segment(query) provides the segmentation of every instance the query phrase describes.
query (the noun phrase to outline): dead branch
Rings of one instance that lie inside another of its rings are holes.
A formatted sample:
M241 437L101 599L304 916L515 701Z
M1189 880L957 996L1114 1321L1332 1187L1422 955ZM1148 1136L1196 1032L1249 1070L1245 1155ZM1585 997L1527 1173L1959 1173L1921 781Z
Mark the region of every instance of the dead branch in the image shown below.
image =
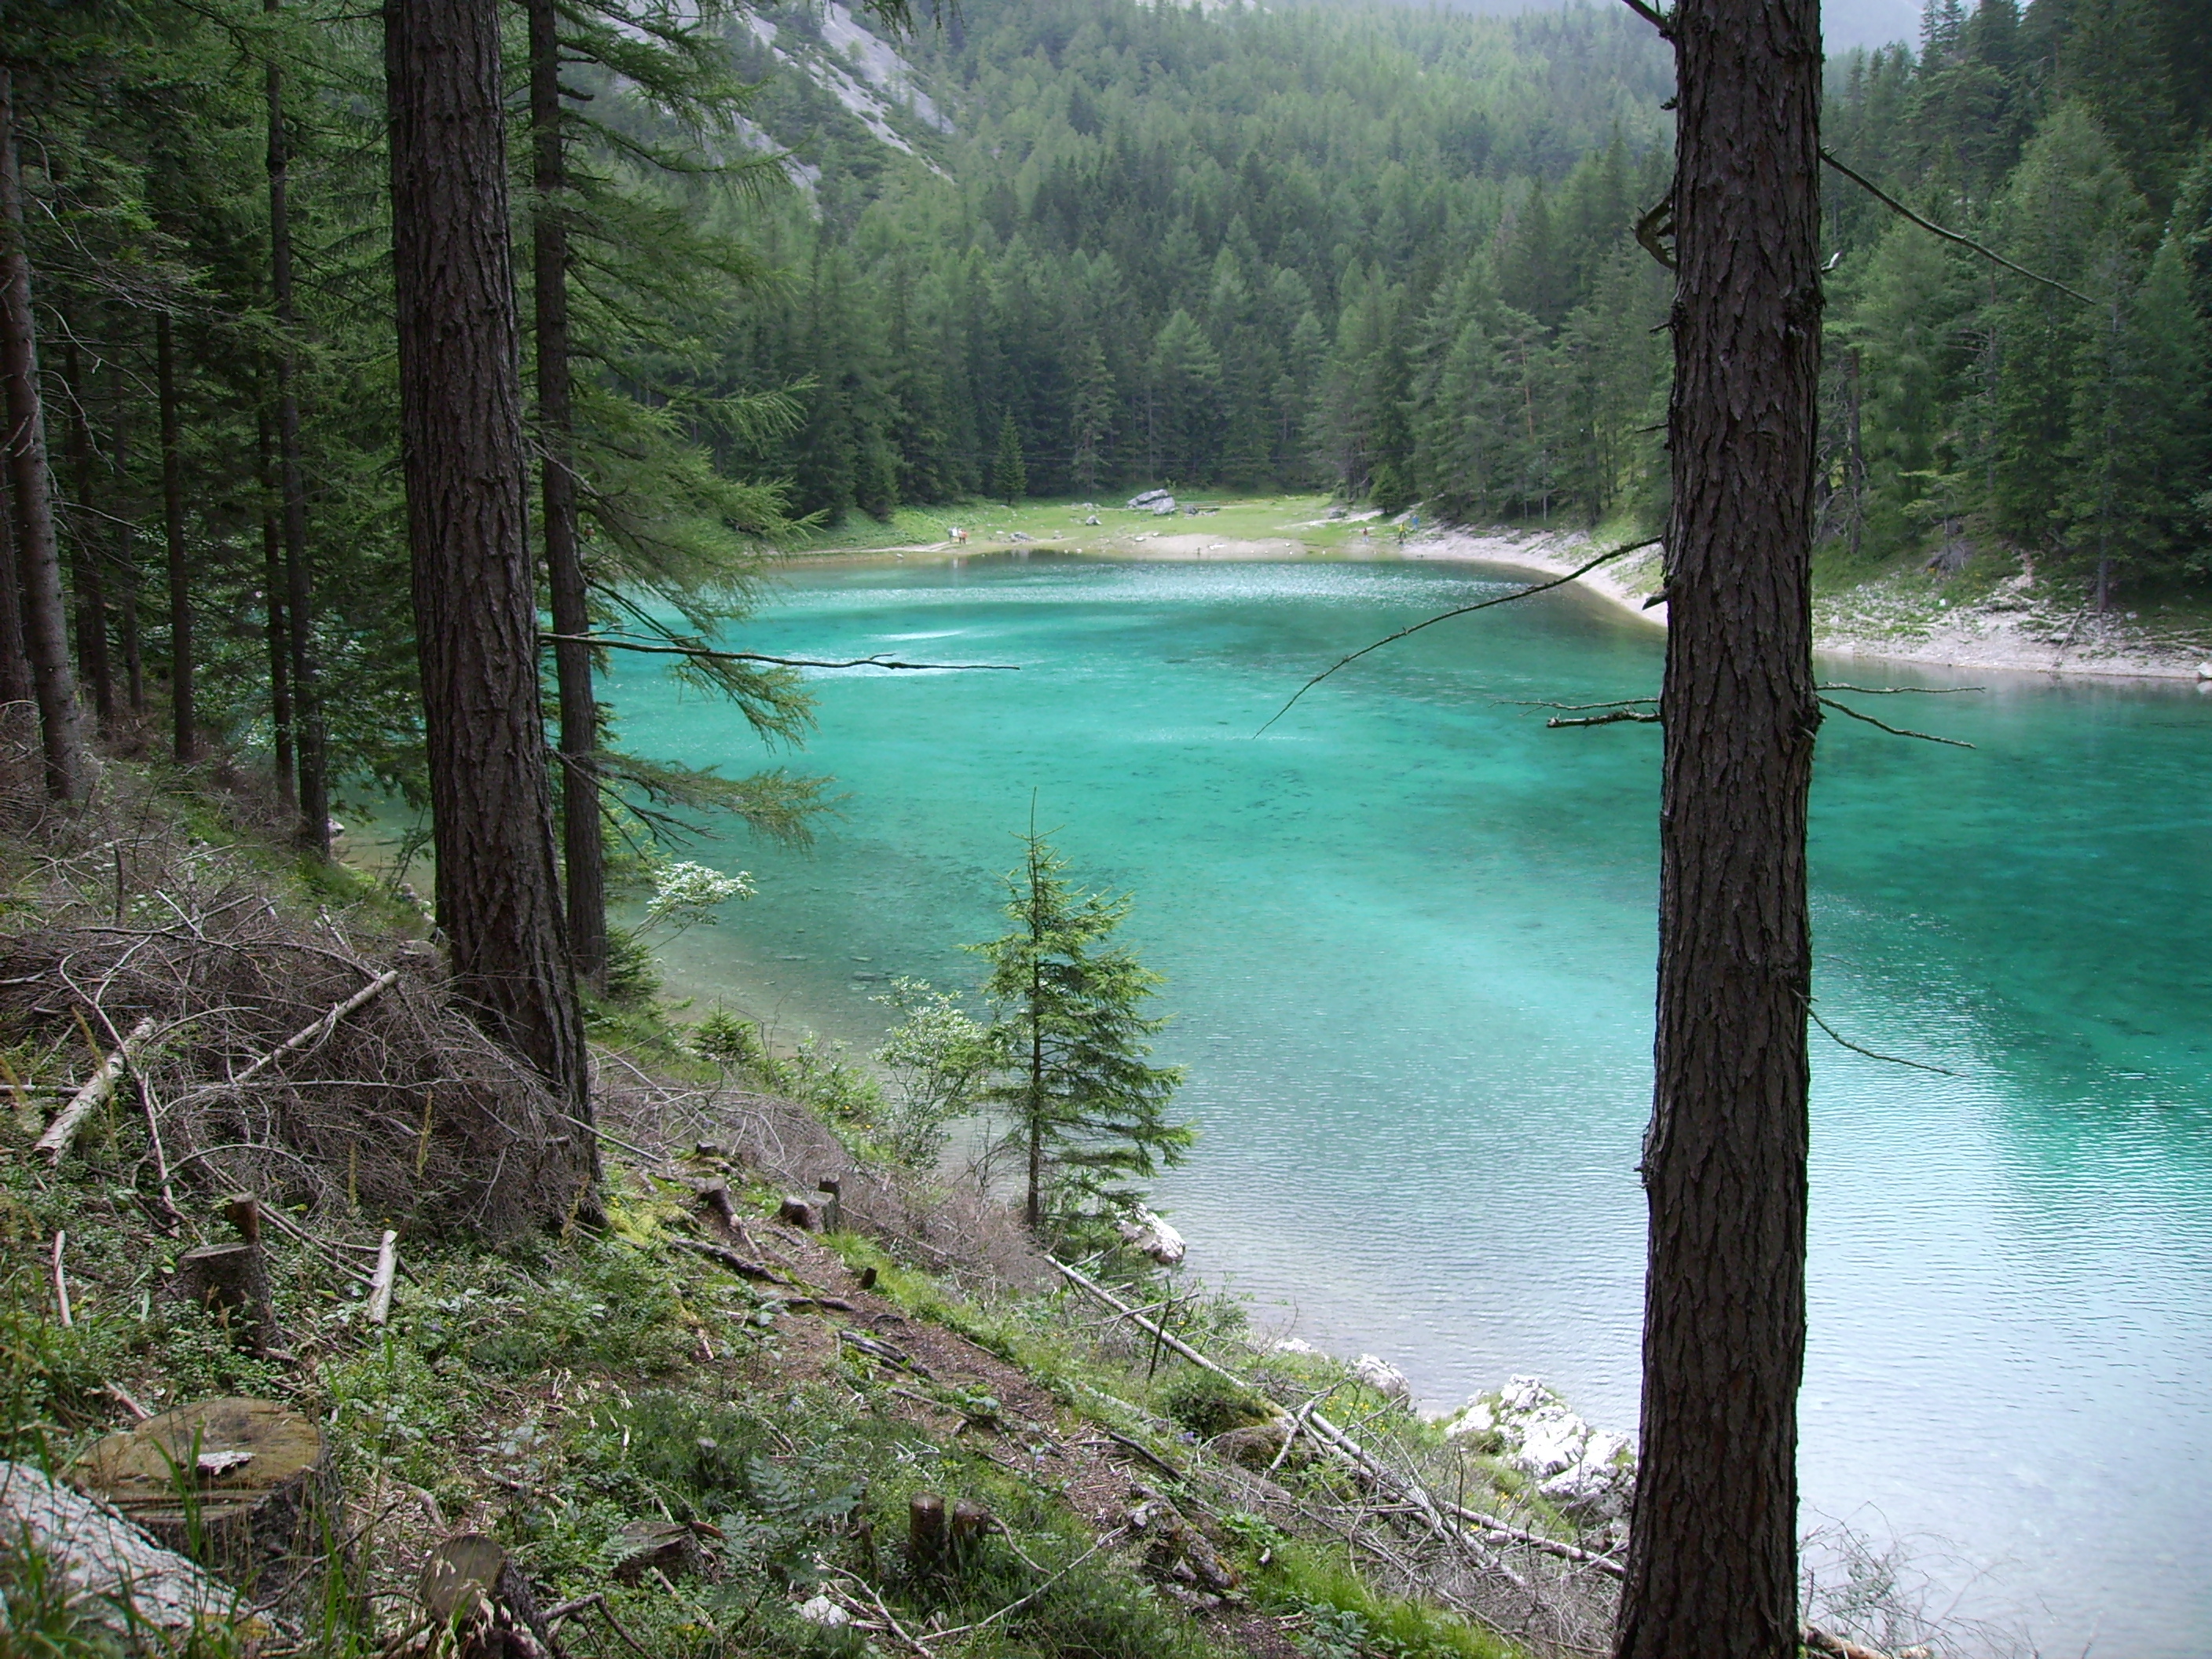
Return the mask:
M1528 598L1568 584L1609 561L1661 543L1662 538L1654 537L1607 550L1560 577L1429 617L1346 655L1304 683L1254 735L1260 736L1284 716L1307 692L1347 665L1389 644L1440 623L1489 608Z
M1889 734L1971 750L1976 747L1973 744L1905 728L1896 727L1826 696L1817 697L1820 704L1873 726Z
M1841 1046L1869 1059L1948 1077L1956 1077L1956 1073L1943 1067L1875 1051L1843 1036L1830 1025L1813 1006L1811 998L1804 999L1808 1016L1823 1031Z
M359 1009L398 981L399 970L392 969L377 975L371 982L269 1053L256 1060L231 1080L234 1086L243 1085L272 1065L327 1037L340 1020Z
M57 1302L59 1324L65 1328L73 1327L72 1310L68 1293L64 1261L66 1237L65 1229L56 1232L52 1243L51 1255L51 1273Z
M1599 726L1617 723L1638 723L1661 724L1662 717L1658 713L1627 708L1617 708L1602 714L1576 718L1550 718L1546 722L1547 729Z
M397 1232L388 1229L382 1233L376 1265L369 1286L367 1315L370 1324L382 1326L387 1322L398 1265Z
M1972 239L1933 222L1892 197L1839 160L1832 152L1824 148L1819 153L1823 162L1869 192L1884 206L1937 237L1963 247L1998 265L2094 307L2104 304L2063 283L2018 264ZM1624 0L1634 7L1638 0Z
M757 663L773 665L836 669L869 667L894 671L1018 672L1019 665L915 663L876 655L856 659L830 660L789 658L752 653L723 651L700 647L651 643L604 635L579 635L547 633L540 635L541 641L556 643L580 643L599 647L712 661Z
M111 1097L119 1079L129 1070L157 1027L151 1015L143 1018L117 1048L102 1060L94 1076L84 1084L38 1140L33 1149L57 1164L72 1142L85 1116Z

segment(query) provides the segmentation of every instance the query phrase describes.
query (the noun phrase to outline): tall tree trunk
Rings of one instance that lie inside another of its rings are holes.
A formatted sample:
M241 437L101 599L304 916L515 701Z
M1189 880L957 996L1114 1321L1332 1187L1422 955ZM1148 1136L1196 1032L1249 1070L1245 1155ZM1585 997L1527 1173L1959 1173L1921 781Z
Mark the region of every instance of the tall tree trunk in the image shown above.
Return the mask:
M89 792L91 778L75 678L70 662L39 368L30 260L24 236L23 196L15 134L11 70L0 63L0 380L5 380L5 443L15 517L17 574L21 591L23 643L39 714L47 791L57 800L80 800Z
M19 579L13 493L6 466L0 466L0 732L12 740L19 730L27 732L33 722L33 680L26 650L21 589Z
M157 390L162 463L163 512L171 645L171 690L173 757L180 764L190 764L197 757L195 651L189 562L185 535L184 488L173 324L165 313L156 318Z
M1642 1164L1650 1214L1640 1460L1629 1569L1616 1638L1620 1659L1793 1659L1796 1653L1796 1400L1803 1354L1809 940L1805 847L1807 805L1819 714L1810 656L1809 577L1821 301L1816 256L1820 44L1818 0L1681 0L1672 14L1679 100L1674 205L1679 269L1672 323L1676 367L1668 419L1674 500L1669 525L1655 1109Z
M77 603L77 656L84 678L91 683L98 730L104 735L112 731L117 713L109 651L106 599L100 544L94 532L97 472L90 420L90 392L82 377L81 354L74 338L64 346L64 376L71 398L70 447L78 508L71 539L73 574Z
M574 420L568 275L569 261L557 14L554 0L527 0L534 188L533 276L543 533L553 632L566 637L555 644L558 696L567 925L577 973L596 990L604 992L608 966L604 838L596 764L597 723L591 647L576 641L589 633L590 621L580 543L574 464Z
M118 583L116 605L124 660L127 704L133 716L143 716L145 710L143 663L138 612L138 577L133 522L128 512L115 514L116 546L115 569ZM126 404L120 365L112 361L110 380L112 454L118 479L128 478Z
M266 70L267 136L266 167L268 179L272 295L280 336L276 361L278 459L286 617L289 645L289 682L297 772L295 842L319 860L328 860L330 843L326 749L313 638L313 580L307 544L306 506L293 336L296 323L289 216L289 145L284 123L282 71L273 61ZM282 0L264 0L266 13L279 13Z
M498 0L387 0L385 11L403 459L435 845L437 919L450 944L455 993L475 1006L489 1030L546 1076L578 1119L589 1116L582 1024L561 917L539 690L536 593L526 521L526 486L501 84ZM578 1136L577 1176L596 1178L596 1141Z
M292 643L284 596L287 577L280 529L281 503L275 484L270 422L264 415L258 423L258 472L263 492L261 526L264 566L264 623L272 729L272 768L279 803L288 811L297 807L289 667Z
M1867 475L1863 434L1863 382L1861 350L1854 345L1847 353L1849 471L1847 482L1850 495L1850 553L1855 562L1862 550L1864 527Z

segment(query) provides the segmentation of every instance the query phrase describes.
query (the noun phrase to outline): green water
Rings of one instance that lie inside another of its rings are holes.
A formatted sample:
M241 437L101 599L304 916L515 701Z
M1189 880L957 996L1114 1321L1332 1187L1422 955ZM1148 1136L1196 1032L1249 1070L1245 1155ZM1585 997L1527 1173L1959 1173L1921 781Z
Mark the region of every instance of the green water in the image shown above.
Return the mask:
M1251 1291L1262 1317L1338 1352L1385 1355L1436 1405L1530 1371L1558 1383L1594 1421L1626 1425L1635 1414L1643 1205L1632 1169L1648 1106L1657 744L1646 727L1554 732L1515 699L1588 702L1656 688L1658 635L1572 592L1433 629L1340 675L1260 739L1253 732L1313 668L1406 621L1503 586L1494 569L1401 564L1131 565L1040 558L805 573L745 639L755 648L1020 664L1019 673L823 674L820 734L799 763L836 775L850 799L811 854L732 841L706 856L754 872L761 896L666 952L677 981L780 1021L869 1042L882 1028L879 975L965 984L1031 802L1088 880L1137 893L1133 942L1170 978L1164 1054L1190 1067L1184 1102L1205 1128L1195 1164L1160 1189L1200 1271ZM1807 1512L1901 1535L1979 1610L2028 1618L2045 1648L2179 1658L2212 1650L2212 701L2187 687L2130 688L1984 678L1973 696L1882 699L1881 712L1973 742L1973 751L1900 741L1838 719L1823 733L1813 824L1820 1009L1854 1041L1949 1068L1955 1079L1882 1066L1816 1039L1812 1310L1802 1463ZM759 756L727 710L626 664L613 689L625 739L641 751L750 770ZM1828 665L1831 678L1899 680L1881 666Z

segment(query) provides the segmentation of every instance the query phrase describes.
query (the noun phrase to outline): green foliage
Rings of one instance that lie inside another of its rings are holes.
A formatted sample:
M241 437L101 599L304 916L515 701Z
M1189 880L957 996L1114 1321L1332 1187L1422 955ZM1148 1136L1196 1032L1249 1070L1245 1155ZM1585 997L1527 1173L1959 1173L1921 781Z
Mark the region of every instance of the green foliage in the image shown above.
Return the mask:
M987 1030L963 1011L958 994L934 992L927 982L902 977L893 980L890 994L872 999L902 1016L874 1058L890 1074L896 1098L880 1125L886 1151L896 1161L914 1169L934 1167L946 1141L946 1125L971 1109L992 1055Z
M1139 1012L1163 981L1110 939L1130 911L1132 900L1076 890L1062 878L1066 866L1043 836L1027 835L1025 863L1009 875L1006 913L1018 926L996 940L969 947L990 964L983 993L994 1006L987 1066L991 1079L979 1097L1011 1119L1008 1142L1024 1166L1026 1216L1033 1230L1044 1231L1048 1212L1072 1215L1134 1202L1141 1194L1131 1182L1180 1164L1196 1135L1191 1125L1170 1121L1165 1110L1182 1078L1181 1068L1149 1066L1149 1037L1166 1023Z
M1266 1402L1216 1374L1190 1364L1179 1369L1156 1391L1156 1401L1163 1412L1202 1438L1210 1439L1237 1428L1264 1423L1276 1414Z

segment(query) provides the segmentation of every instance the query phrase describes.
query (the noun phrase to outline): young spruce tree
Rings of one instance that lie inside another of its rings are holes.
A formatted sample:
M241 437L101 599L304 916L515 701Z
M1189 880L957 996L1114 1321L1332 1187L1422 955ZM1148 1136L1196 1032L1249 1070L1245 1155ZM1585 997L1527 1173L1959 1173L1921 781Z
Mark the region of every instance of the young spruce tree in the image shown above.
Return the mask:
M1006 914L1018 926L997 940L969 947L991 963L984 991L997 1012L988 1035L992 1080L981 1097L1012 1117L1010 1137L1026 1159L1025 1220L1033 1232L1044 1231L1048 1207L1066 1217L1096 1206L1126 1204L1137 1195L1125 1183L1180 1164L1196 1134L1193 1125L1169 1121L1165 1109L1182 1079L1182 1068L1150 1066L1147 1038L1167 1023L1139 1012L1163 978L1142 967L1127 948L1109 942L1131 908L1130 898L1077 890L1062 876L1067 866L1042 834L1026 836L1024 865L1009 874Z

